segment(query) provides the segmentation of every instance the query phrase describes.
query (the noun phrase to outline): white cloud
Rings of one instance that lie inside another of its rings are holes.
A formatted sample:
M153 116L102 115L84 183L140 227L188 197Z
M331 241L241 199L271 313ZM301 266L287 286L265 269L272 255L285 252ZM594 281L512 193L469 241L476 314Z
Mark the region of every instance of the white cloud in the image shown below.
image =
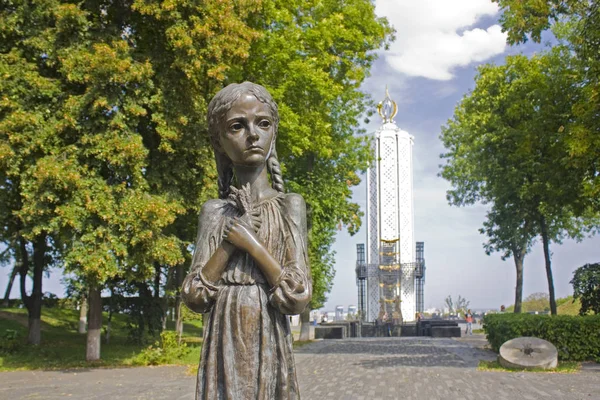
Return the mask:
M482 17L493 16L498 12L498 5L488 0L376 0L376 10L378 15L387 17L396 30L396 40L384 56L389 65L397 71L410 76L427 78L437 80L449 80L453 78L452 70L457 67L466 66L474 62L481 62L504 52L506 45L506 34L502 33L499 25L493 25L485 29L476 28L468 29L478 22Z

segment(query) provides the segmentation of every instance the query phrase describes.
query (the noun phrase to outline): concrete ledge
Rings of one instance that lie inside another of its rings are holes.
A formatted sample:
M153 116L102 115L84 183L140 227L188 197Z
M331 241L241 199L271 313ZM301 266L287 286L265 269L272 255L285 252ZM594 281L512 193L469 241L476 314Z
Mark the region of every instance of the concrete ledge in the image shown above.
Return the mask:
M417 325L414 323L408 323L401 326L401 336L406 337L411 337L418 336L417 333Z
M316 326L315 329L315 339L344 339L346 336L346 326Z
M458 325L457 321L441 320L422 320L417 323L417 336L432 336L432 327L457 327Z
M456 326L432 326L431 329L431 336L439 338L456 337L461 337L461 331L460 327Z

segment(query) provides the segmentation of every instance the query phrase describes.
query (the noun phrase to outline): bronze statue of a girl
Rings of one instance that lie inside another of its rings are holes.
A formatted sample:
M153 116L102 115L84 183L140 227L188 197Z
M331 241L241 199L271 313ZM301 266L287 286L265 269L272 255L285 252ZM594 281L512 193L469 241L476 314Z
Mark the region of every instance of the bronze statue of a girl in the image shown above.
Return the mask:
M211 101L208 108L208 124L219 177L219 199L207 201L200 212L197 238L190 274L183 280L182 295L185 304L196 312L205 313L203 345L196 390L196 399L299 399L299 394L292 349L292 339L287 314L300 314L311 300L312 288L307 251L306 204L299 194L285 194L275 144L279 120L277 106L265 87L248 82L226 86ZM232 186L235 176L238 187Z

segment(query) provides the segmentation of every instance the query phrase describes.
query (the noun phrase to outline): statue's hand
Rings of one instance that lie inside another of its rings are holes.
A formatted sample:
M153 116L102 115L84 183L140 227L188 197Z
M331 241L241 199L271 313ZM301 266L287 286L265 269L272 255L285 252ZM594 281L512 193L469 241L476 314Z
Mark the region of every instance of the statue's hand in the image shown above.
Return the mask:
M183 282L182 287L182 298L186 304L194 311L194 306L198 306L203 302L203 298L201 296L201 290L203 286L201 281L195 274L191 273L192 274L187 275Z
M225 228L224 235L224 239L240 249L248 252L252 247L260 244L252 226L247 223L244 218L236 218L231 219Z

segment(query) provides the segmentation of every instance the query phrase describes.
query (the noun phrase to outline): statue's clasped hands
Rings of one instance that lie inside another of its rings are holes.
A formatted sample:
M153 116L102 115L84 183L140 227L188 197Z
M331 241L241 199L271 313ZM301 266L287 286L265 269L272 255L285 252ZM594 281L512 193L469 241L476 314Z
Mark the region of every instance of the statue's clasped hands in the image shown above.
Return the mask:
M252 202L249 183L240 189L231 186L230 199L235 201L237 207L243 215L231 218L227 223L225 227L223 238L238 248L248 251L253 244L259 244L256 234L261 226L260 211L254 208Z

